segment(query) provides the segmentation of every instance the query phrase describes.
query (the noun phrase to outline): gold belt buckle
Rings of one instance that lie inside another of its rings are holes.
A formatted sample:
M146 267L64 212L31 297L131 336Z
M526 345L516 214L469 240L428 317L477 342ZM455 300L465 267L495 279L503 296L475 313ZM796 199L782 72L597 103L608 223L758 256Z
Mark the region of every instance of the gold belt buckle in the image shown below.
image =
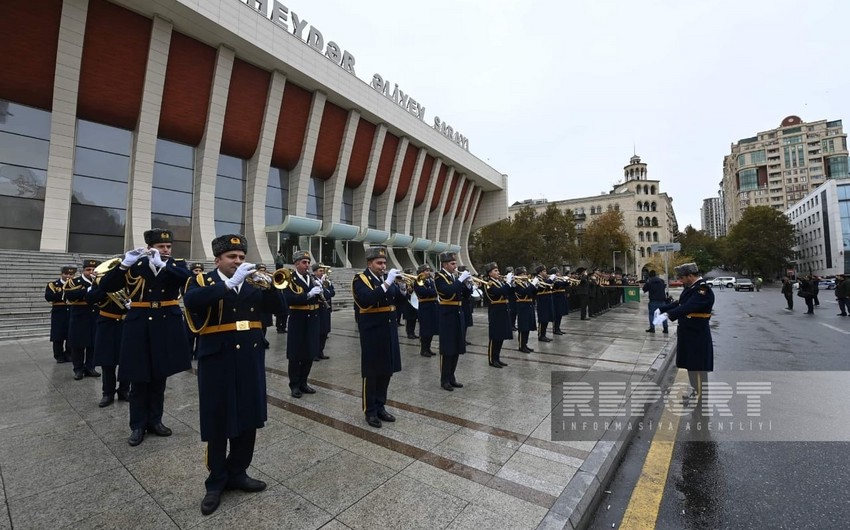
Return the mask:
M236 330L239 331L246 331L250 329L249 321L245 320L241 320L243 321L236 321Z
M153 309L159 309L160 307L160 302L158 301L154 301L150 302L150 307Z

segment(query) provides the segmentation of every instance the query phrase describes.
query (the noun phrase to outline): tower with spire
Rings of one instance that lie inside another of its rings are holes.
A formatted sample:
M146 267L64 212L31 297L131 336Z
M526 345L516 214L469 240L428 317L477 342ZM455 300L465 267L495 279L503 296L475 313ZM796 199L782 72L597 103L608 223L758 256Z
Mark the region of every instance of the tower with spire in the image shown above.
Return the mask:
M625 181L627 182L635 180L647 180L647 165L641 162L641 158L636 154L633 155L630 159L629 164L624 167L624 173Z

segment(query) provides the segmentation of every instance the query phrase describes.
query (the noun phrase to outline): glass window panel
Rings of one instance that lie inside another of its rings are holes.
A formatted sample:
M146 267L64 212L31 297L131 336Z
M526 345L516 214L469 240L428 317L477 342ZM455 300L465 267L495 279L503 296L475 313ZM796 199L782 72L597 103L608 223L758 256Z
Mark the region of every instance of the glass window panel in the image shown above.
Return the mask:
M153 186L155 187L185 192L192 193L194 176L192 169L188 169L155 162L153 174Z
M23 250L40 250L41 230L25 230L0 227L0 238L4 243L5 247Z
M353 209L351 204L343 203L340 213L340 222L346 224L353 224Z
M45 195L46 175L46 171L15 166L4 165L0 162L0 195L22 197L37 199L44 199Z
M28 136L49 140L50 129L51 112L22 105L5 100L0 100L0 130L12 132Z
M233 178L244 180L245 176L245 169L244 171L245 164L243 160L238 158L225 155L220 155L218 164L217 175L226 176Z
M94 177L121 182L128 182L130 158L126 156L83 148L78 147L76 151L74 167L74 173L76 174Z
M284 220L285 216L283 209L267 206L265 210L265 224L268 226L272 226L282 224Z
M266 206L281 209L287 209L288 194L287 190L282 190L278 188L269 187L267 190L266 202Z
M49 142L45 140L23 136L5 132L0 132L0 162L39 169L47 169Z
M289 186L289 175L288 171L278 168L270 167L268 186L288 190Z
M151 226L161 228L166 228L172 231L174 236L175 241L182 241L189 242L191 239L191 217L185 217L153 213L151 217Z
M0 227L8 228L34 230L41 231L44 211L44 201L42 200L16 197L0 196ZM17 248L10 245L4 239L3 244L3 248Z
M216 236L227 234L232 234L236 233L240 234L243 233L243 225L239 223L230 223L222 221L215 221Z
M71 233L69 236L69 251L72 252L92 254L117 254L124 253L123 232L121 236L109 236Z
M73 177L72 194L72 203L88 205L126 209L127 205L127 184L123 183L76 175Z
M308 196L307 198L306 217L314 219L321 219L322 206L321 201L318 197L312 196Z
M192 211L192 195L187 193L165 190L157 188L153 188L152 193L152 202L151 209L152 213L164 214L188 217L191 217Z
M131 152L132 136L132 132L127 130L95 123L80 119L77 123L77 141L76 145L90 148L102 151L121 154L129 156Z
M224 198L237 201L244 201L244 181L220 176L216 180L216 187L215 198Z
M219 198L215 198L215 202L214 219L217 221L224 221L241 224L243 219L243 203Z
M850 186L837 186L837 188L838 196L839 200L846 200L850 199Z
M108 235L120 236L123 240L126 217L126 211L122 209L106 208L99 206L93 206L76 204L72 204L70 218L70 232L79 234ZM116 252L123 250L119 249Z
M194 169L194 149L192 146L162 139L157 139L155 161L183 168Z

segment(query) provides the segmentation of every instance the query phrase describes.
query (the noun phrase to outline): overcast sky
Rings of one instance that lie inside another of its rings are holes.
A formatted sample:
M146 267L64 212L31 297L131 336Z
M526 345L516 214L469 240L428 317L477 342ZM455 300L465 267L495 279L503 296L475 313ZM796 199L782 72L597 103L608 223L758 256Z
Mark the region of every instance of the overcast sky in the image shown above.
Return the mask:
M717 196L724 158L732 142L778 126L784 116L797 115L806 121L846 119L845 132L850 126L850 67L846 66L850 45L850 0L713 0L527 0L519 2L492 0L435 0L416 2L377 0L282 0L283 4L355 56L357 77L368 83L376 72L426 106L425 124L432 125L435 114L468 137L470 152L509 177L509 203L529 198L564 199L607 193L620 178L635 146L653 179L671 196L681 231L688 223L700 229L699 209L704 198Z

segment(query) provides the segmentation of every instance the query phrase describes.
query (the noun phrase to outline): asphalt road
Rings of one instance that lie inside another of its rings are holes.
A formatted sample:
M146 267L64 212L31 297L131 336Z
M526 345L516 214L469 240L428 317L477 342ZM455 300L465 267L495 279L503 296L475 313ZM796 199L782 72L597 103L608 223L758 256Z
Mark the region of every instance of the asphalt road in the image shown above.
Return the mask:
M850 442L677 442L673 444L660 502L654 503L655 528L673 529L758 528L850 528ZM778 288L768 287L757 293L715 290L716 299L712 327L715 350L715 370L850 371L850 317L839 317L833 291L821 291L814 315L804 315L806 308L802 298L796 297L794 311L785 311L785 301ZM652 433L641 433L635 437L590 524L592 529L619 528L632 498L640 498L634 488L652 460L646 458L652 439ZM835 422L847 421L842 417L834 417ZM662 407L656 407L656 420ZM677 370L672 367L671 379Z

